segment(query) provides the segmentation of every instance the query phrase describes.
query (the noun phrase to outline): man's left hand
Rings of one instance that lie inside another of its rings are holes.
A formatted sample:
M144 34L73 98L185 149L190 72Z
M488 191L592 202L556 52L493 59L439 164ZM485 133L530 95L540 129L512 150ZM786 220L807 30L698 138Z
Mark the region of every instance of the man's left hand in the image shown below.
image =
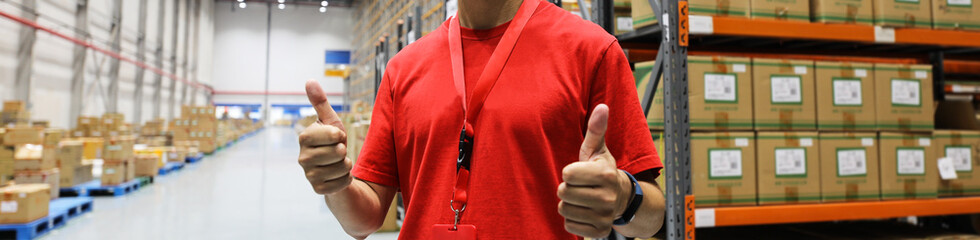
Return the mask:
M584 237L595 238L602 238L607 237L612 229L612 222L625 211L630 197L632 186L628 177L617 168L616 162L604 143L604 136L607 130L609 110L605 104L599 104L593 112L589 120L587 133L580 149L579 161L568 165L562 171L563 182L558 186L558 196L561 200L558 205L558 211L565 219L564 225L568 232Z

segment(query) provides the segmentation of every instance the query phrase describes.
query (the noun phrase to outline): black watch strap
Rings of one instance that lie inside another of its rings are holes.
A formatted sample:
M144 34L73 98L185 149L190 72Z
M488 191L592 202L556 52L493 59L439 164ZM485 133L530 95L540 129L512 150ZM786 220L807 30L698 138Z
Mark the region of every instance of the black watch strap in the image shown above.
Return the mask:
M622 170L629 178L633 187L631 200L629 202L627 207L621 217L615 220L614 220L613 224L619 226L629 224L633 219L641 204L643 200L643 193L642 189L633 175L626 171Z

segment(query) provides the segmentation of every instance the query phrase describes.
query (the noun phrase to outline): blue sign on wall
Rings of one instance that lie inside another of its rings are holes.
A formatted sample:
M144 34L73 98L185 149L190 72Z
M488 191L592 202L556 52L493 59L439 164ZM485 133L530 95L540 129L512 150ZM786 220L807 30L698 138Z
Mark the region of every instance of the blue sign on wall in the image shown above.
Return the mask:
M349 64L350 62L350 51L339 51L327 50L325 54L325 64Z

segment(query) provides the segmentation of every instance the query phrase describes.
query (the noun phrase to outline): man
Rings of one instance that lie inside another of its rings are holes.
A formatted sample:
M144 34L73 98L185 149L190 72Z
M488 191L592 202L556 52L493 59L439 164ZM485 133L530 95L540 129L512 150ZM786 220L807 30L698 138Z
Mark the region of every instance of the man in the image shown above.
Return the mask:
M612 229L629 237L651 237L663 225L664 199L654 180L662 168L638 101L628 62L616 40L597 26L542 0L460 0L458 16L403 50L390 61L378 91L369 132L356 165L346 157L346 132L316 81L307 82L306 90L320 120L301 134L299 162L316 192L325 196L326 203L349 235L362 240L379 228L395 193L401 191L407 211L400 238L405 239L569 239L606 237Z

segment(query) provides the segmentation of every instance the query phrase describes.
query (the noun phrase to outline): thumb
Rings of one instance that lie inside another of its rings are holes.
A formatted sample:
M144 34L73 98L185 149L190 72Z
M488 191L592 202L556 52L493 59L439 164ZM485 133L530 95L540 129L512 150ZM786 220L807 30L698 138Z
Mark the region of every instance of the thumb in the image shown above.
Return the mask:
M588 128L580 150L580 161L587 161L596 153L605 150L604 137L607 130L609 110L607 105L603 104L599 104L595 108L588 122Z
M307 81L305 87L308 98L310 102L317 114L319 123L330 125L338 128L342 131L346 132L344 127L340 118L329 103L326 96L318 82L312 79Z

